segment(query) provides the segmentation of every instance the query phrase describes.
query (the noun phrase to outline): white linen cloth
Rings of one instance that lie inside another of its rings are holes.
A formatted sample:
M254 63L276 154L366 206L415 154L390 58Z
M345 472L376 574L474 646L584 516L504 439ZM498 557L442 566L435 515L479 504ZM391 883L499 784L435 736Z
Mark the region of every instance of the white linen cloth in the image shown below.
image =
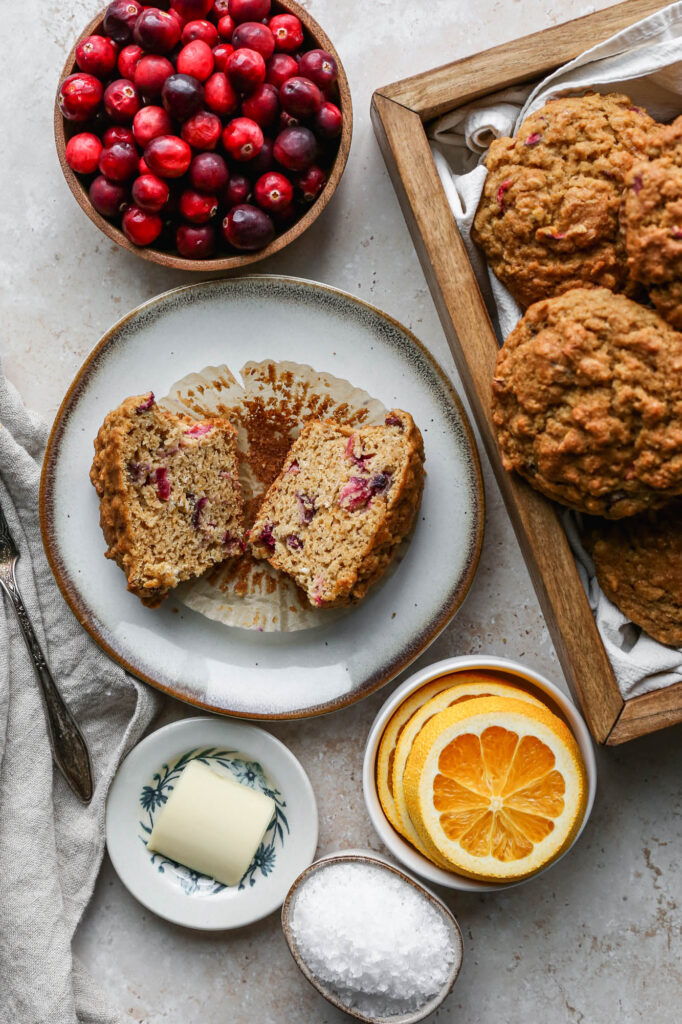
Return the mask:
M501 343L521 317L521 309L488 267L482 254L471 239L471 228L487 173L482 161L490 142L503 135L513 135L524 118L554 96L574 92L579 94L589 89L601 92L622 91L659 121L667 121L682 113L682 2L674 3L588 50L538 83L508 89L447 113L434 124L430 133L436 166ZM657 643L627 619L604 595L595 578L593 565L581 542L574 515L566 512L563 519L585 588L624 699L682 681L682 651Z
M71 943L78 922L91 895L104 851L104 814L107 791L118 764L151 721L158 699L151 689L133 679L101 652L69 610L55 583L42 546L38 517L38 486L47 430L39 418L24 408L17 392L0 372L0 502L20 554L17 567L19 589L54 678L83 731L90 750L95 786L93 800L87 808L74 796L53 764L39 691L30 660L12 610L6 597L0 609L0 778L0 1023L11 1024L116 1024L129 1019L111 1009L81 965L72 958Z

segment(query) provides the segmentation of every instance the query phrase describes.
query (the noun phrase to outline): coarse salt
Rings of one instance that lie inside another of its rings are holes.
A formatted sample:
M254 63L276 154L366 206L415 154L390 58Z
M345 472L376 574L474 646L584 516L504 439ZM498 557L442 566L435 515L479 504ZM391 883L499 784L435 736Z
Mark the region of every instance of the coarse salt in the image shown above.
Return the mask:
M451 929L437 909L409 883L387 870L360 862L344 862L321 867L302 884L293 905L291 926L299 953L313 975L330 989L345 1006L369 1016L388 1018L420 1009L444 987L458 953Z

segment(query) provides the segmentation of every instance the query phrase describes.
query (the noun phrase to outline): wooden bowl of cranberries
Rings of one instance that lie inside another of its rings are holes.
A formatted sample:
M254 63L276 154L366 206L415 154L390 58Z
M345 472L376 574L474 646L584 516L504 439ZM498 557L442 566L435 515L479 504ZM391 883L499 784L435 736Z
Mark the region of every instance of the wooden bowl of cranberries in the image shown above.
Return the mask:
M149 261L184 270L224 270L238 268L277 252L300 235L323 210L338 185L348 157L352 131L352 109L347 78L331 42L307 11L291 0L160 0L157 6L145 6L138 0L115 0L86 27L69 56L59 83L55 108L55 138L63 173L79 205L108 238Z

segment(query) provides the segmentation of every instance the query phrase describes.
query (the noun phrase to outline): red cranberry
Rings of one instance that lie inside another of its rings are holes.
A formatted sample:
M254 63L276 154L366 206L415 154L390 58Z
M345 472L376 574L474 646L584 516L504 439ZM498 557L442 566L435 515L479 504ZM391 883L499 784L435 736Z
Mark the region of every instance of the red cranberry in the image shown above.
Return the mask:
M106 9L103 21L103 30L105 34L117 43L125 45L131 41L134 26L137 19L142 10L142 4L134 0L113 0Z
M271 6L271 0L229 0L228 9L230 14L236 23L248 21L259 21L268 17Z
M199 191L211 193L220 193L228 183L229 173L225 160L219 154L211 153L200 153L193 158L189 170L189 177L192 187Z
M186 225L181 225L177 228L176 239L176 246L181 256L191 259L208 258L214 254L217 240L215 228L211 225L198 226Z
M135 179L132 188L132 197L135 204L147 213L157 213L161 211L169 198L170 190L165 181L153 174L143 174Z
M141 104L140 97L134 83L127 79L118 79L108 85L104 92L104 106L107 114L112 122L123 124L131 123Z
M151 53L165 54L171 52L180 40L181 30L178 21L167 12L153 7L145 7L135 23L133 34L134 41L145 50Z
M148 213L136 206L132 205L125 210L122 220L122 228L125 235L133 244L141 246L148 245L155 241L161 232L163 225L161 218L155 214Z
M196 150L214 150L221 136L222 126L220 119L216 114L205 111L199 111L184 123L181 130L181 137Z
M313 49L304 53L301 57L299 65L299 74L311 80L322 90L327 90L335 83L338 77L338 66L334 56L321 49Z
M182 217L193 224L203 224L209 222L218 212L218 200L216 195L203 193L188 188L181 194L179 208Z
M232 158L240 162L246 162L257 156L263 145L263 133L259 125L250 118L242 117L236 117L225 127L222 137L222 143L225 149Z
M112 146L103 148L100 154L98 165L101 173L111 181L122 182L130 179L136 174L138 165L138 153L134 147L122 142L116 142Z
M289 180L279 172L270 172L265 174L256 181L254 188L254 198L258 205L268 212L278 212L284 210L293 201L293 188Z
M261 54L254 50L242 48L235 51L228 59L226 67L226 73L233 87L239 92L246 94L253 92L264 82L266 72L265 63Z
M192 76L202 82L206 81L213 72L214 68L214 56L211 48L206 42L197 39L185 45L178 55L176 64L178 72Z
M176 136L168 135L154 138L145 149L144 158L151 172L163 178L177 178L186 173L190 165L192 158L191 148L185 141Z
M241 204L232 208L222 222L223 235L230 245L241 250L252 251L266 247L274 236L275 232L273 221L266 213L255 206L247 204Z
M140 175L151 174L150 170L143 157L141 157L138 164L138 174Z
M289 14L280 14L273 17L269 23L269 27L275 39L275 46L278 51L289 53L294 53L302 46L304 39L301 21L296 16Z
M128 198L128 191L126 187L118 183L112 182L103 176L98 176L92 182L89 189L89 197L95 209L102 215L108 217L116 216L125 208Z
M164 83L162 90L162 101L166 110L178 121L185 121L202 107L204 99L204 91L202 83L193 76L181 74L175 74L168 77Z
M136 143L144 149L152 139L164 135L172 134L172 122L170 117L164 109L157 106L146 106L139 110L133 121L133 130Z
M205 82L205 104L214 113L225 116L235 112L239 105L239 97L223 72L216 72Z
M323 96L319 88L309 79L299 76L294 76L286 81L281 87L279 93L280 103L285 111L295 117L307 118L315 115L320 109L323 103Z
M251 183L249 179L242 175L236 174L231 175L228 183L221 195L221 201L223 205L229 209L240 204L246 203L251 194Z
M242 48L248 48L259 52L267 62L273 55L275 47L274 37L268 27L258 22L246 22L237 26L230 41L235 49Z
M232 42L232 38L235 28L235 23L232 17L228 14L220 17L217 23L218 32L221 38L228 42Z
M196 40L202 40L212 47L218 44L219 36L218 30L215 25L208 21L200 19L188 22L182 30L181 41L184 45Z
M264 137L263 145L258 155L249 163L248 168L249 174L255 177L259 177L273 168L274 162L273 147L273 143L271 139Z
M181 32L188 19L183 18L172 6L168 11L170 15L176 22Z
M127 127L116 125L108 128L103 134L102 139L105 147L109 147L118 142L125 143L135 147L135 139L133 131Z
M279 115L279 101L277 88L267 83L263 83L254 93L243 101L242 106L243 115L253 120L263 128L270 127L276 123Z
M60 87L58 95L58 102L61 113L68 120L76 122L84 122L90 119L101 103L103 94L103 87L99 80L92 75L81 72L77 72L67 77Z
M135 44L130 44L122 49L118 55L117 68L122 78L134 81L135 71L138 64L144 55L143 49Z
M134 70L134 81L136 86L145 97L156 97L160 96L163 86L167 78L174 74L174 66L168 58L160 55L148 55L142 57Z
M214 0L213 5L210 12L216 21L229 13L229 0Z
M224 72L229 58L234 51L234 49L230 43L219 43L213 50L215 68L217 71Z
M92 133L84 132L75 135L67 142L65 153L65 159L71 169L80 174L91 174L97 170L99 157L102 150L102 143L98 137Z
M279 89L286 80L298 74L299 68L298 62L294 58L287 54L281 53L275 53L268 63L266 71L266 81Z
M91 35L77 45L76 52L76 62L80 70L98 77L107 77L116 67L118 49L109 37L98 35Z
M198 19L205 18L212 6L212 0L171 0L170 7L186 22Z
M313 165L306 170L298 179L297 184L302 200L306 203L312 203L319 196L326 184L327 180L327 175L320 167Z
M314 134L306 127L291 127L285 129L277 136L274 146L274 155L277 162L290 171L303 171L313 164L317 154L317 145Z
M318 136L324 140L330 140L336 138L341 134L343 122L343 118L341 110L334 104L330 102L325 102L320 109L317 114L314 122L314 126Z

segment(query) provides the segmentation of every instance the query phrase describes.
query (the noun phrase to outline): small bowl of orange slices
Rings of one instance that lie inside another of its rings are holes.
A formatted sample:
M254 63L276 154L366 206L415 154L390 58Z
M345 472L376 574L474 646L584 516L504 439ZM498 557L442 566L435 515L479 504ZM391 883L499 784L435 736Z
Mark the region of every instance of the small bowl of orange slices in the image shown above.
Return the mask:
M484 656L447 658L415 674L397 688L378 713L367 740L363 770L363 786L366 805L376 831L391 853L404 865L434 883L459 890L490 891L527 881L556 862L572 847L587 823L596 793L596 763L590 734L576 707L553 683L534 671L506 659Z

